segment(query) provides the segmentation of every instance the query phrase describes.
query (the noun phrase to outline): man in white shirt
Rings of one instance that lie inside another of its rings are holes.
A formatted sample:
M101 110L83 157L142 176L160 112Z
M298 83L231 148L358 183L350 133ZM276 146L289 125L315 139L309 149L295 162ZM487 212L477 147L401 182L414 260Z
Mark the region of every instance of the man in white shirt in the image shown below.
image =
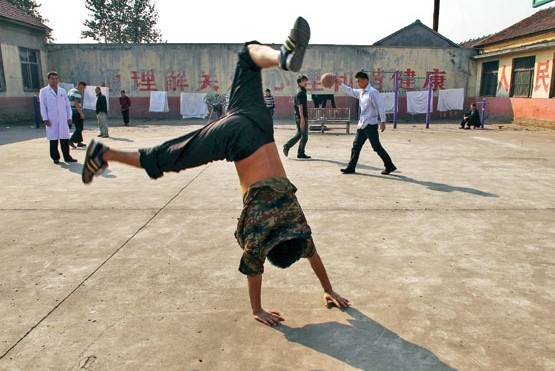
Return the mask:
M351 157L347 167L341 170L342 173L347 174L355 173L355 169L359 158L360 152L367 138L371 144L373 149L380 157L384 163L385 169L380 173L385 175L389 174L397 169L386 151L382 146L379 139L378 124L381 132L385 131L386 123L385 125L386 118L384 106L382 98L379 92L369 84L369 79L367 73L360 71L354 77L360 89L354 89L343 83L342 80L336 77L336 82L346 94L359 100L360 110L360 115L356 133L351 152Z
M50 156L55 164L59 164L60 160L60 154L58 150L58 143L59 141L65 163L76 162L77 160L71 157L69 147L70 132L69 127L72 117L72 113L67 93L64 89L58 86L58 72L52 71L47 74L49 84L45 87L41 89L39 95L41 115L46 128L46 134L50 144Z

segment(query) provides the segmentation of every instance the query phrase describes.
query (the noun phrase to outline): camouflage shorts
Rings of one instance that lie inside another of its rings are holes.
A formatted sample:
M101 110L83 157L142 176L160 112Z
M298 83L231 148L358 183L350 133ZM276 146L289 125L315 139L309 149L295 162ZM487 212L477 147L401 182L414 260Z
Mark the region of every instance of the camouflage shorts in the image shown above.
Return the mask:
M307 238L307 246L303 256L307 258L312 256L315 251L310 228L295 195L297 188L285 177L275 177L258 182L251 186L243 196L244 207L239 219L235 236L240 246L243 250L243 255L240 262L239 271L246 275L255 275L264 273L263 265L269 251L278 244L284 241L297 238Z

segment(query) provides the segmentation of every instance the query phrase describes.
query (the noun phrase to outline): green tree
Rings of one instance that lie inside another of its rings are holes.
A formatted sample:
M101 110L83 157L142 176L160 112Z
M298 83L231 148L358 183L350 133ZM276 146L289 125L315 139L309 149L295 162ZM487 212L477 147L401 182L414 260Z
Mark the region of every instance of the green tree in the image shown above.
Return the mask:
M161 42L161 32L155 28L158 18L158 13L154 5L150 3L150 0L86 0L85 7L91 12L90 19L86 20L84 24L88 29L81 32L81 38L91 38L99 42L110 43L150 43Z

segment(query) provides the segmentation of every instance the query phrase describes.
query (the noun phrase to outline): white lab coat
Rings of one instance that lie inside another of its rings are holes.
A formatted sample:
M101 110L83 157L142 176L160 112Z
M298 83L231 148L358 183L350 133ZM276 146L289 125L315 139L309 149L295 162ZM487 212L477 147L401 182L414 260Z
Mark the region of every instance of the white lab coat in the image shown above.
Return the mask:
M72 112L67 93L64 89L58 86L57 93L48 85L40 90L39 96L41 116L44 121L48 120L50 122L50 126L46 126L46 135L48 140L66 139L70 139L70 132L68 122L72 117Z

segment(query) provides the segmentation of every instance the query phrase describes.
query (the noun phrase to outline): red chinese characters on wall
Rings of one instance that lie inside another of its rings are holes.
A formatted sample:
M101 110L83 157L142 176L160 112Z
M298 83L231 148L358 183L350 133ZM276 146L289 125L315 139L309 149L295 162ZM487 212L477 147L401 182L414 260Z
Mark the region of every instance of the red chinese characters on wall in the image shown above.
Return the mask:
M497 89L498 93L502 87L507 94L509 90L509 86L506 74L506 65L504 65L502 66L501 75Z
M426 77L425 82L422 88L427 89L429 84L433 85L432 86L432 91L436 91L441 89L445 89L444 85L445 81L446 72L444 71L440 71L439 69L435 68L431 71L427 71L426 73Z
M155 75L153 70L144 70L140 72L136 71L131 71L131 78L134 82L134 86L141 91L157 91L156 84Z
M173 71L167 74L165 87L166 91L178 91L182 92L189 87L186 76L185 72L177 72Z
M207 89L210 88L214 91L217 92L219 89L219 83L217 77L210 74L204 72L200 74L200 87L197 91L202 91Z
M118 73L114 73L111 78L111 81L109 82L109 86L116 91L121 90L121 75Z
M380 68L376 69L378 70L372 72L372 77L373 79L371 83L374 88L381 92L383 90L384 78L384 71Z
M547 61L538 62L537 65L535 82L534 91L537 91L543 87L544 91L548 92L549 83L551 79L550 78L549 69L550 71L550 60L545 60Z
M399 76L399 89L407 91L412 91L416 89L416 71L415 71L410 68L408 68L404 71L400 71Z

